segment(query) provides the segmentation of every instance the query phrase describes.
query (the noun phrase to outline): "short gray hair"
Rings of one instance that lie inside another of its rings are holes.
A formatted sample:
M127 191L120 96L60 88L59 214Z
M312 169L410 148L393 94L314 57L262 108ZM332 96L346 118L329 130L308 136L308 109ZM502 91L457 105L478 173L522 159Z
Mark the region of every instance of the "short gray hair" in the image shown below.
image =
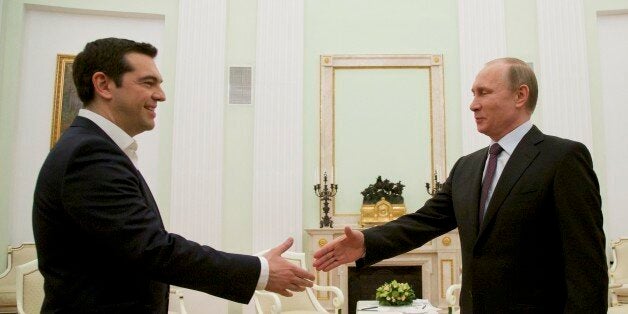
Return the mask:
M538 83L534 72L528 64L520 59L507 57L508 58L501 58L493 60L487 63L487 66L492 64L501 63L505 64L509 66L508 79L510 86L513 91L523 84L529 87L529 95L526 106L532 113L535 109L538 97Z

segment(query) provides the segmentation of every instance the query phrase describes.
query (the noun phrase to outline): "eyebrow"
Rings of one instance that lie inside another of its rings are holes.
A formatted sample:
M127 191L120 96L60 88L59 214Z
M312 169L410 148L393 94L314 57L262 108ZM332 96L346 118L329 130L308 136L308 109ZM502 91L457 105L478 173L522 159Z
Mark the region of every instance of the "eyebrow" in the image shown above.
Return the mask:
M163 83L163 79L157 77L153 75L149 75L141 77L137 80L142 81L153 81L161 83Z
M491 92L494 90L485 86L478 86L476 87L472 87L471 90L472 94L476 95L474 94L477 92L481 92L486 91Z

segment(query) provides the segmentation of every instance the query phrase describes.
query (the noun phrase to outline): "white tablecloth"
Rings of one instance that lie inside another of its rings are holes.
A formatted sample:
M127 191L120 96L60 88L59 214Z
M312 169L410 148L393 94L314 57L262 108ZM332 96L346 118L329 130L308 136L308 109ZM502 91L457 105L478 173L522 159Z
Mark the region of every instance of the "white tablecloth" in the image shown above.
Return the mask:
M357 301L356 314L377 314L381 313L392 314L420 313L425 314L437 314L440 309L436 307L433 307L427 299L418 299L414 300L412 305L402 306L379 306L378 301L372 300L367 300Z

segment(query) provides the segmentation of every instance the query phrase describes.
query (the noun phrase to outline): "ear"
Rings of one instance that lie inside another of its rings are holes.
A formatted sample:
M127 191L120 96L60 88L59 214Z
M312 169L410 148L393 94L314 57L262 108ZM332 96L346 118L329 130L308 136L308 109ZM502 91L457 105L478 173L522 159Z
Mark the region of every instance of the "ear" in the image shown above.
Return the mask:
M104 99L109 100L112 98L112 84L114 83L107 75L102 72L95 72L92 77L92 82L94 89L95 94Z
M520 108L521 107L525 107L526 104L529 96L529 88L527 85L523 84L518 87L515 92L515 103L516 107Z

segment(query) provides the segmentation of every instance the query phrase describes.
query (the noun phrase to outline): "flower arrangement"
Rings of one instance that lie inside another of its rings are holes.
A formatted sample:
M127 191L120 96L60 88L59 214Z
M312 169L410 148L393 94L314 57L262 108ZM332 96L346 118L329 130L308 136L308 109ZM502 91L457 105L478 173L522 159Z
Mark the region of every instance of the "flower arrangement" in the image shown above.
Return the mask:
M399 283L395 280L393 280L389 283L385 283L381 286L376 289L376 295L375 297L379 304L385 306L398 306L411 304L416 297L414 292L408 283Z
M363 196L363 204L375 204L383 198L392 204L404 204L404 199L402 195L403 189L406 186L401 183L402 182L394 183L387 179L383 180L381 176L378 176L375 183L370 185L361 192Z

